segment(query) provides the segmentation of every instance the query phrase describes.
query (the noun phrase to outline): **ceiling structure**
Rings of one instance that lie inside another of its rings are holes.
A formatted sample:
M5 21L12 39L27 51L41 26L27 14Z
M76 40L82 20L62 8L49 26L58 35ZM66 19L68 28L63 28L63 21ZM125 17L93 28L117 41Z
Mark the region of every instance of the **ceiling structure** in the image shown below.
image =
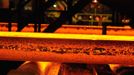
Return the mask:
M99 2L108 6L114 9L115 10L116 10L124 14L128 15L132 18L134 18L134 13L133 15L134 11L134 7L133 9L134 3L133 4L134 0L98 0Z

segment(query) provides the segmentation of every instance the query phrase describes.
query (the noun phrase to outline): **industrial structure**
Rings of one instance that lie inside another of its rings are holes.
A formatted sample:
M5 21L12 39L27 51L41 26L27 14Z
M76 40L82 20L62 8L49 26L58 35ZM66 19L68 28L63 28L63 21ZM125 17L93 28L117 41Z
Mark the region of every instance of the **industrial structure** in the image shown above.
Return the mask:
M134 58L133 54L134 34L134 20L133 0L74 0L0 0L0 60L0 75L119 75L134 74L134 69L133 64Z

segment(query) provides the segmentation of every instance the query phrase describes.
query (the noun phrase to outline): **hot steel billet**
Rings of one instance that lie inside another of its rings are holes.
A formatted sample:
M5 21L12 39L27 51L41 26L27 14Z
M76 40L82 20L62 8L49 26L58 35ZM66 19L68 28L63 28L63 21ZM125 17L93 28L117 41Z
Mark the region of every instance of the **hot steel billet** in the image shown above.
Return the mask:
M103 27L101 26L84 25L85 26L81 25L62 25L61 27L57 29L54 33L64 33L65 35L65 33L69 34L67 33L74 34L91 34L102 35L102 33ZM133 29L129 26L119 26L121 27L117 26L108 26L106 27L107 31L107 33L106 31L107 35L121 35L134 36L134 29ZM28 24L28 25L24 27L21 31L22 32L34 32L34 24ZM4 23L0 22L0 31L6 31L7 33L8 29L8 23ZM11 30L12 31L16 32L17 30L17 26L18 28L17 23L12 23ZM44 29L45 30L48 26L48 24L41 24L41 31L42 33Z
M77 34L67 34L47 33L34 33L16 32L0 32L0 60L6 60L25 61L48 61L57 62L74 63L78 63L105 64L134 64L134 36L117 36L101 35L97 35Z

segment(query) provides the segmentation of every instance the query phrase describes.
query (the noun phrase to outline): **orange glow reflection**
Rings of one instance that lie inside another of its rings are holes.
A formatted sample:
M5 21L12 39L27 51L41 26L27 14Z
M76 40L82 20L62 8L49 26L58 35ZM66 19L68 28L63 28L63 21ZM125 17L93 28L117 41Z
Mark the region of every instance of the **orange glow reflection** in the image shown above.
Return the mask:
M49 62L37 62L40 70L40 72L41 70L40 75L58 75L58 74L60 68L60 64L59 63Z
M9 8L9 0L2 0L2 8Z
M29 74L30 73L38 75L58 75L59 70L60 68L60 64L59 63L49 62L37 62L28 61L24 62L21 66L18 66L20 67L16 69L13 73L14 74L15 73L22 74L20 73L24 74L22 73L26 74L24 73L28 74L27 73ZM9 72L9 75L12 73L10 72Z
M46 75L48 66L52 63L50 62L37 62L40 70L40 75Z

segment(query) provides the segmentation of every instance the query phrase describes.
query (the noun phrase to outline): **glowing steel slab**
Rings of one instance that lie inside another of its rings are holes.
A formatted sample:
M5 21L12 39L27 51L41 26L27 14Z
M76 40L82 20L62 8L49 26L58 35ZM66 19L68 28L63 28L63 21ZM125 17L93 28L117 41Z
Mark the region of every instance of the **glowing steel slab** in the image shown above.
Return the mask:
M0 32L0 59L3 60L12 60L35 61L49 61L60 62L73 63L71 62L78 63L83 63L102 64L134 64L134 36L116 36L100 35L96 35L76 34L67 34L47 33L34 33L14 32Z
M86 25L63 25L54 32L56 33L64 33L69 34L67 33L74 34L91 34L102 35L102 28L104 27L100 26ZM120 26L122 27L116 26L114 26L110 25L112 26L107 26L107 35L123 35L134 36L134 29L133 29L129 26ZM21 32L34 32L34 24L28 24L27 26L23 28ZM0 31L8 31L8 23L4 23L0 22ZM17 31L17 26L18 28L17 24L18 23L12 23L11 31ZM41 24L41 32L44 32L42 31L48 27L48 24Z

